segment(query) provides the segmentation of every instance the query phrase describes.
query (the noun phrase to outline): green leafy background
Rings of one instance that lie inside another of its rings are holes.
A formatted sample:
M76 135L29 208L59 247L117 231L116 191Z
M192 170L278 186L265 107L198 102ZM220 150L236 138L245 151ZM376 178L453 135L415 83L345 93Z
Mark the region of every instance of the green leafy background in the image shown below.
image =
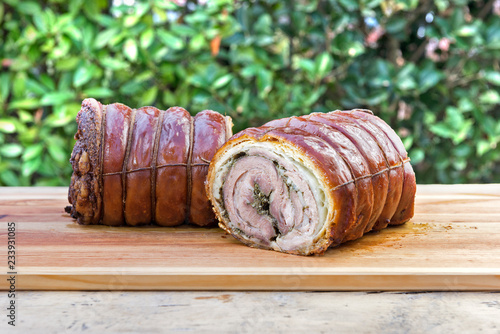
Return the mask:
M389 123L403 139L414 165L419 183L500 182L500 10L494 1L378 1L217 1L189 2L179 5L166 0L132 1L133 6L124 5L122 1L23 1L5 0L0 3L0 185L68 185L71 172L69 158L76 130L75 117L82 99L92 96L104 103L121 102L133 107L152 105L162 109L177 105L185 107L193 113L211 108L234 118L235 132L249 126L257 126L273 118L357 107L369 108Z

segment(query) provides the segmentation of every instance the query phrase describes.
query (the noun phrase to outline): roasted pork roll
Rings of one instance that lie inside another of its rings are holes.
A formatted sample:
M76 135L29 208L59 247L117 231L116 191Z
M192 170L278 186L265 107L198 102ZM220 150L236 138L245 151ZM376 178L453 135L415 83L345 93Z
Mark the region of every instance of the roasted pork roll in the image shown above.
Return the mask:
M75 136L76 142L70 159L73 169L68 196L71 205L66 209L79 224L132 225L141 225L153 223L163 226L173 226L188 222L202 226L209 226L217 224L205 192L204 187L209 163L216 151L232 134L232 123L230 118L209 110L202 111L193 117L183 108L173 107L165 111L150 107L132 109L120 103L103 105L94 99L87 99L82 102L82 107L77 116L78 130Z
M281 119L270 122L259 128L249 128L233 136L215 155L210 165L206 184L207 192L219 221L219 226L239 240L250 246L301 255L322 254L328 247L359 238L366 232L404 223L413 216L416 187L415 176L406 151L399 137L385 122L367 110L356 109L349 111L336 111L328 113L314 113L306 116Z

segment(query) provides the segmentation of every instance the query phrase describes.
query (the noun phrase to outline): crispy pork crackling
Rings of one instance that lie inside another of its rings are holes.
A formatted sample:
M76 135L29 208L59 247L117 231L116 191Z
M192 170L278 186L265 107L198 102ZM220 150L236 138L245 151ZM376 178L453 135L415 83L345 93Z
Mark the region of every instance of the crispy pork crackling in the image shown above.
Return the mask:
M306 116L281 119L272 121L259 128L249 128L233 136L217 152L211 162L206 183L207 194L220 221L219 226L247 245L254 247L301 255L322 254L331 246L359 238L369 231L382 229L389 225L403 224L413 216L416 187L415 176L406 151L400 139L390 126L367 110L356 109L349 111L336 111L328 113L314 113Z
M150 107L133 109L118 103L103 105L92 98L82 101L82 107L77 116L78 130L75 136L76 142L70 160L73 170L68 196L70 204L66 209L79 224L132 225L143 225L153 223L163 226L173 226L188 222L202 226L216 225L216 221L205 193L204 185L209 163L216 151L232 134L232 123L230 118L209 110L202 111L193 117L183 108L173 107L165 111Z

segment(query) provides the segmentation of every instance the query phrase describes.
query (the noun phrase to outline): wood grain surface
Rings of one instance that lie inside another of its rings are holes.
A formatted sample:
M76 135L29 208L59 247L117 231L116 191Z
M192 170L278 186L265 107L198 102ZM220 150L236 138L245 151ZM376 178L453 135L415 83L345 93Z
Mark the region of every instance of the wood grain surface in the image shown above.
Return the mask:
M16 253L17 289L58 290L337 290L500 290L500 185L418 185L415 217L403 226L389 228L377 233L371 233L358 240L328 250L324 256L304 257L250 248L241 244L217 228L209 229L190 227L181 228L82 226L78 225L62 210L67 203L66 188L0 188L0 248L7 249L7 222L16 222ZM3 269L0 275L0 289L7 289L7 260L5 255Z
M21 291L18 297L18 321L14 330L4 321L0 322L0 333L41 333L118 333L214 333L218 334L273 333L310 333L403 334L498 333L500 326L500 294L489 292L433 292L417 293L385 292L381 293L361 292L283 292L187 291ZM0 305L8 305L7 293L0 295Z

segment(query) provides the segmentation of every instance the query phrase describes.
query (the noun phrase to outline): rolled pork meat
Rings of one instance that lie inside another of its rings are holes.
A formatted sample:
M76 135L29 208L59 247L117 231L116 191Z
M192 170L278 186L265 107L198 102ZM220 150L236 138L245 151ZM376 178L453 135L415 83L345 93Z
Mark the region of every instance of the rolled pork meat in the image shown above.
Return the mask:
M68 196L70 204L66 209L79 224L132 225L143 225L153 223L163 226L175 226L187 222L201 226L216 226L216 220L205 192L204 184L206 177L209 163L215 153L232 134L232 125L231 118L209 110L202 111L193 117L183 108L173 107L165 111L152 107L133 109L118 103L103 105L94 99L87 99L82 102L82 107L77 116L78 130L75 136L76 142L70 159L73 169Z
M300 255L322 254L331 246L359 238L369 231L382 229L389 225L403 224L413 216L416 187L415 176L406 151L400 139L390 126L368 110L355 109L350 111L335 111L328 113L314 113L306 116L286 118L272 121L258 128L249 128L233 136L215 155L209 167L206 189L221 227L237 239L249 246Z

